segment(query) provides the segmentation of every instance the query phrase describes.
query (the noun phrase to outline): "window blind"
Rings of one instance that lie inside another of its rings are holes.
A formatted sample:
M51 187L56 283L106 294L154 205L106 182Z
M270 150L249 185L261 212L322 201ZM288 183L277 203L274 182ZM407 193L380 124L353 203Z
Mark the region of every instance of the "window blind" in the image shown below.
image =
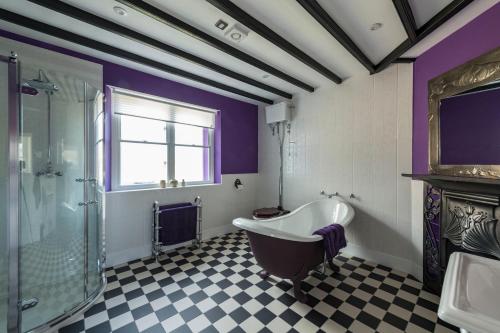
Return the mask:
M190 125L207 128L215 128L215 122L216 110L202 108L172 101L160 99L147 95L132 93L128 91L116 88L113 88L113 100L112 100L114 112L118 114L125 115L142 117L176 123Z

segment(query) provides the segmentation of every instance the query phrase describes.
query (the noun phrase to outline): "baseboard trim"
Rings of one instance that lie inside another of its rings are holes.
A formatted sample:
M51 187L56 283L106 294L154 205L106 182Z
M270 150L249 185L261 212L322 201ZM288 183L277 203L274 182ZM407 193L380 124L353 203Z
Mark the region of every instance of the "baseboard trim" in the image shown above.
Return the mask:
M111 253L107 253L106 260L106 266L110 267L122 264L134 260L151 256L151 245L147 243L147 245L140 247L133 248L118 252ZM236 231L238 229L231 224L228 224L202 230L202 240L206 240L211 238L225 234ZM166 247L167 251L186 246L191 244L191 241L182 243Z
M422 267L414 263L413 261L382 252L370 249L354 244L349 244L341 251L349 255L359 257L375 263L390 267L394 269L402 272L409 273L421 280L422 278Z
M116 252L106 253L106 267L110 267L126 263L133 260L146 257L151 255L151 245L145 246L127 249L127 250Z
M423 266L415 264L414 265L414 272L416 273L412 274L418 279L421 281L423 281Z
M226 224L228 225L224 225L207 229L202 231L202 239L205 240L218 236L237 231L239 229L232 224Z

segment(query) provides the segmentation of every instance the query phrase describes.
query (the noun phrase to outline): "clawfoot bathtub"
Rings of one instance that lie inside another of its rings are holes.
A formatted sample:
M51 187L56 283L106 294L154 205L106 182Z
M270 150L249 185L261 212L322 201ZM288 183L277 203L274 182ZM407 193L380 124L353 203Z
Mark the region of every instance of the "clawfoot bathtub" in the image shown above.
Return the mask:
M295 297L302 302L306 302L307 297L302 291L300 286L301 282L309 273L312 269L323 263L324 255L323 238L318 235L313 235L313 232L329 224L337 223L346 226L350 223L354 216L354 210L350 205L338 197L324 199L308 203L298 208L287 215L265 220L252 220L244 218L233 219L233 225L246 230L252 251L258 263L265 270L260 274L264 278L271 274L286 279L292 279ZM331 261L330 266L335 269Z

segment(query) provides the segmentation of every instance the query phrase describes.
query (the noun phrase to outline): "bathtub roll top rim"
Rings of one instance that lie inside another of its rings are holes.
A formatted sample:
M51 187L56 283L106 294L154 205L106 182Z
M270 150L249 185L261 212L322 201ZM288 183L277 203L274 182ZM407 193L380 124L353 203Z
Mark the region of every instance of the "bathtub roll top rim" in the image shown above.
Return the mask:
M351 205L341 198L335 197L330 199L326 198L310 202L303 205L286 215L264 220L256 220L244 218L238 218L233 220L233 225L242 229L259 234L291 241L306 242L315 242L323 239L318 235L313 235L314 231L331 224L336 223L341 224L344 228L351 222L355 214L354 210Z

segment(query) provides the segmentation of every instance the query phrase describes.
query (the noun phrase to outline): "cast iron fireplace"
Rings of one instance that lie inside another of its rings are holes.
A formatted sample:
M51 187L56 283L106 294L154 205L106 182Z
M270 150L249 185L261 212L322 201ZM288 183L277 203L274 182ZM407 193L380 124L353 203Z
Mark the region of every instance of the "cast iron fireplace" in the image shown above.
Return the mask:
M496 186L483 186L476 184L472 187L458 182L432 181L425 184L424 213L424 286L433 292L440 293L444 276L450 255L456 251L462 251L492 258L500 258L500 229L497 224L500 216L500 189Z

